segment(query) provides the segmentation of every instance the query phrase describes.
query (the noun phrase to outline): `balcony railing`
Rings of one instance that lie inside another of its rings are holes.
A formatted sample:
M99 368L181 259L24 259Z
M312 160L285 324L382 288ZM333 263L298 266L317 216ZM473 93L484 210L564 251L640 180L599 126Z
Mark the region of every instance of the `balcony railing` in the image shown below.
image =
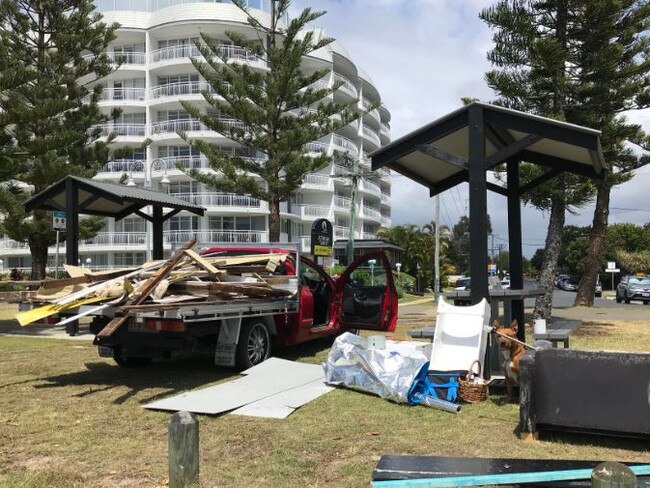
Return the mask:
M388 217L381 216L381 225L384 227L390 227L391 223L391 219Z
M339 196L335 195L334 198L334 206L338 208L343 209L349 210L350 209L352 204L352 200L351 199L347 197Z
M382 145L381 144L381 141L379 135L372 129L364 125L362 125L362 132L365 137L373 142L378 146Z
M142 65L146 64L146 52L105 52L110 62L116 64L121 60L122 66L129 65ZM93 59L94 55L84 55L84 59Z
M339 90L343 91L347 93L353 97L357 97L358 94L355 85L349 80L345 77L339 74L334 74L334 81L342 83Z
M0 239L0 249L6 250L21 249L28 249L29 245L27 241L16 241L8 238Z
M330 188L332 183L331 184L331 179L329 175L317 174L307 174L304 179L304 186L316 187L321 188Z
M379 196L381 195L381 191L380 187L376 184L368 180L364 179L363 180L363 190L374 195Z
M227 3L223 0L94 0L93 2L99 12L118 11L133 11L150 12L177 5L182 5L192 3ZM250 8L255 9L259 9L268 12L270 11L270 0L245 0L243 4Z
M101 128L101 136L105 137L113 133L117 136L141 137L145 136L146 128L146 124L134 124L118 123L116 124L103 124L96 126Z
M308 152L312 153L321 154L325 153L328 151L329 145L325 143L319 142L311 142L306 144L306 149L307 147Z
M151 56L152 62L157 62L191 57L198 58L202 57L202 54L194 44L182 44L159 49L152 51ZM228 59L237 59L252 62L259 61L259 58L243 47L224 44L219 47L219 54Z
M161 121L151 124L151 133L154 134L172 133L192 131L210 131L212 130L196 119L184 119L182 120L173 120ZM217 120L222 123L228 126L233 127L245 128L243 123L235 119L219 117Z
M348 227L340 226L333 226L333 229L334 237L343 238L348 238L350 233L349 234L349 229Z
M265 203L258 199L248 196L240 195L232 193L169 193L171 195L196 205L211 207L235 207L256 208L261 209Z
M341 150L350 152L354 156L358 156L359 152L358 147L349 139L345 137L338 134L333 134L332 139L333 144L337 146Z
M108 162L102 168L101 172L114 173L125 173L144 172L144 163L140 160L136 160L122 159Z
M316 205L302 204L304 205L292 205L292 212L302 218L307 220L315 218L323 218L329 216L329 207Z
M363 213L365 217L377 220L381 220L381 215L380 210L369 207L364 206L363 209Z
M392 194L381 191L381 203L390 203L391 199L391 195Z
M145 88L104 88L100 94L97 102L108 101L145 101ZM90 103L90 94L83 98L85 103Z
M101 232L90 238L82 240L78 243L82 246L126 246L130 245L135 246L144 245L146 242L146 232Z
M164 239L166 243L175 244L184 243L190 240L195 240L200 243L217 243L221 242L226 243L241 243L248 242L257 243L268 242L268 232L264 231L239 231L229 230L195 231L190 230L186 231L168 231L164 232Z
M165 84L154 86L151 90L151 98L156 99L166 97L174 97L186 95L200 95L202 91L207 91L214 94L216 92L208 82L204 81L198 81L196 82L181 82Z

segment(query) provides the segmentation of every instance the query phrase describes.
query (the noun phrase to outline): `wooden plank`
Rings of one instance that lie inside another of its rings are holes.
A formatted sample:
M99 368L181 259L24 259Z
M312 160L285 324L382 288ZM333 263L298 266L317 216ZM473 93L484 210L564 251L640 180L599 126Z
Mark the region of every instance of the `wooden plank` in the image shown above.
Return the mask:
M204 258L219 268L226 266L247 264L260 263L265 263L272 259L278 259L279 261L283 261L289 256L285 254L262 254L258 255L252 255L228 257L222 257Z
M106 297L100 296L81 299L64 305L49 304L38 308L19 312L15 316L21 326L25 326L47 317L51 316L63 311L76 308L80 306L101 301L106 300Z
M219 282L210 284L210 292L219 293L235 293L255 297L278 297L289 296L292 294L289 290L275 289L263 283L228 283Z
M143 285L139 289L137 293L127 301L126 305L138 305L148 297L153 291L160 281L164 279L183 258L185 255L185 250L190 249L196 245L196 240L190 240L174 253L172 257L167 262L162 265L154 275L147 279ZM126 320L128 315L124 315L113 318L97 335L97 337L110 337Z
M190 249L184 251L187 256L193 261L211 274L215 275L221 272L209 262L194 251Z

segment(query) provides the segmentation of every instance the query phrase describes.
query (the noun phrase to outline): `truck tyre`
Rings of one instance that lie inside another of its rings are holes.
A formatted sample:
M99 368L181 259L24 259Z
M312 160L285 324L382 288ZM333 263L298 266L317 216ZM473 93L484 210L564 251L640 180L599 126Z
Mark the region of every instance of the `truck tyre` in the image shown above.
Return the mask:
M616 294L616 303L621 303L622 301L622 297L619 296L618 291Z
M113 358L116 363L120 366L126 368L135 368L147 366L152 360L152 357L127 357L123 356L120 348L116 347L113 352Z
M247 369L260 363L267 359L270 355L271 351L271 337L265 323L261 321L251 321L242 323L240 335L236 350L236 367L241 370Z
M624 302L625 301L626 304L629 304L631 301L631 299L627 297L627 293L625 296Z

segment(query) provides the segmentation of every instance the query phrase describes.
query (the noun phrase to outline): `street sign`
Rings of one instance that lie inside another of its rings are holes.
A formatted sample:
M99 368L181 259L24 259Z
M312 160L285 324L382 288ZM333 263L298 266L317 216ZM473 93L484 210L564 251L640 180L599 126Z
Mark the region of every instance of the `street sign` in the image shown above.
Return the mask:
M610 269L615 269L616 267L616 263L614 262L609 262L607 263L607 267L608 271Z
M332 256L333 236L333 228L331 222L326 219L318 219L312 224L311 233L311 251L313 256Z
M52 226L53 224L53 230L62 231L66 231L66 219L67 217L65 212L57 211L52 212L53 221Z
M605 272L612 273L620 273L620 269L616 268L609 268L605 270Z

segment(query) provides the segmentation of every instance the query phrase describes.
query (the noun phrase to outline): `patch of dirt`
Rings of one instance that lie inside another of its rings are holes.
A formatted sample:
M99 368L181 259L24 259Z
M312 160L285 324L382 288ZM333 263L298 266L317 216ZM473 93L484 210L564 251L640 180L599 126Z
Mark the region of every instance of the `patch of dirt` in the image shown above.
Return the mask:
M571 335L577 337L607 337L612 335L612 326L607 324L587 323L581 326L573 331Z
M52 456L48 456L28 455L30 456L20 459L14 461L15 465L25 470L30 471L38 471L46 469L52 468L52 466L59 465L63 464L63 459L58 457Z

